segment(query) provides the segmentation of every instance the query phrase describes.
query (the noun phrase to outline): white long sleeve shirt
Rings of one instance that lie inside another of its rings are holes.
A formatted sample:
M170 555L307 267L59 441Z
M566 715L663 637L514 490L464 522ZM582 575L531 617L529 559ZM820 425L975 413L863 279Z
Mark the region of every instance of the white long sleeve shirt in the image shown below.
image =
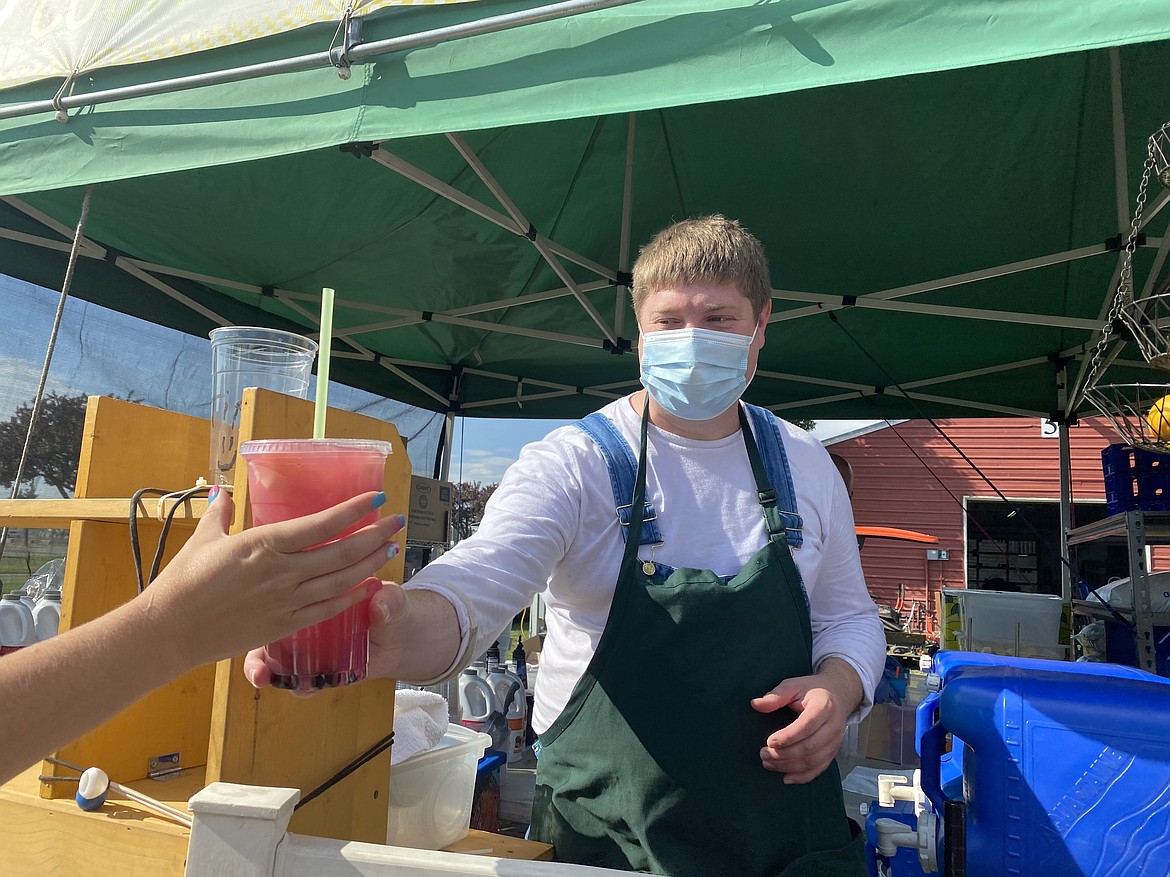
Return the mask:
M545 599L547 631L535 694L533 725L538 734L548 728L566 705L573 688L592 658L607 620L624 549L605 461L592 439L574 425L553 430L544 440L525 446L488 503L478 531L418 572L405 587L437 590L456 603L465 643L451 673L484 650L538 592ZM885 663L886 638L862 576L850 500L825 448L803 430L779 420L803 524L803 546L792 553L809 601L813 638L813 667L832 656L851 663L861 679L865 700L854 721L867 712ZM720 575L735 575L768 540L741 432L711 442L683 438L650 425L648 433L647 500L654 504L664 542L653 550L653 559L668 566L710 569ZM637 454L641 418L627 396L602 408ZM639 557L650 560L651 546L641 546Z

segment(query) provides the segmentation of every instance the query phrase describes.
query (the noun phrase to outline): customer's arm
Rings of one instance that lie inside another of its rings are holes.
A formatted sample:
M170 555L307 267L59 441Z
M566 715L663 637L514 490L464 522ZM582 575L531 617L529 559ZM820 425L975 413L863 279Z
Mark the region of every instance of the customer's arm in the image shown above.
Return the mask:
M226 492L211 503L191 538L146 591L98 619L0 659L0 782L6 781L30 765L118 713L144 695L194 667L234 655L335 615L381 585L363 582L386 561L390 538L405 525L401 515L390 515L341 540L321 545L383 504L385 496L371 492L312 516L227 535L233 504Z

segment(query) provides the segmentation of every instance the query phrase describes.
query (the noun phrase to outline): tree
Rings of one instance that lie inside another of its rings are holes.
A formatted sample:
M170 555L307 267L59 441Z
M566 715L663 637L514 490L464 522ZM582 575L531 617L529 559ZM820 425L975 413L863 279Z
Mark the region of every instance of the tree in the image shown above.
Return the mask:
M76 483L87 401L85 393L72 396L50 393L43 398L22 476L22 485L30 486L37 477L54 488L66 499L71 496ZM0 424L0 484L11 488L18 470L33 407L31 402L18 408L8 421ZM22 494L28 488L20 487Z
M483 516L486 503L498 486L498 482L485 486L478 482L460 482L455 485L451 521L454 541L458 541L471 535L473 525L477 525Z

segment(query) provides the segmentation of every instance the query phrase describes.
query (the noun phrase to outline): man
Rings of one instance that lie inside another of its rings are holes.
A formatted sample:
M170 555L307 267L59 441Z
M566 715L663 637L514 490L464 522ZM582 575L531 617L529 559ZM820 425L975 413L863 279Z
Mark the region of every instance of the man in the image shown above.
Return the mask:
M807 856L828 864L850 840L834 758L848 720L858 720L868 708L885 659L885 638L863 581L848 498L825 449L800 429L738 402L754 371L771 310L770 275L760 243L734 221L715 216L677 223L647 244L634 267L634 307L641 333L638 347L643 389L525 448L488 504L479 532L419 572L405 589L387 588L374 597L374 672L423 682L447 677L477 656L537 591L544 594L548 626L532 718L541 745L531 837L552 843L562 861L679 875L814 873ZM265 684L268 671L255 654L246 667L254 684Z

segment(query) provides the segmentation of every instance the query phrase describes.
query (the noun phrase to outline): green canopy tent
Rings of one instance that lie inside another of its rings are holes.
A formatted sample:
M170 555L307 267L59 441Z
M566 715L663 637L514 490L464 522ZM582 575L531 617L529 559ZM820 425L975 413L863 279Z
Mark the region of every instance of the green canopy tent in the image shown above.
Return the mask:
M576 417L637 386L636 327L624 285L637 246L675 218L714 211L739 218L762 239L773 260L774 316L749 399L791 417L844 418L1072 414L1115 289L1148 136L1170 115L1165 93L1170 43L1170 0L964 0L712 0L558 4L554 19L523 23L537 2L484 1L439 5L379 4L359 21L327 21L197 52L106 66L15 82L0 92L0 271L57 287L87 186L93 190L72 294L199 335L221 324L268 324L314 331L321 286L338 289L332 377L403 401L464 416ZM1161 211L1168 195L1153 183L1136 259L1139 290L1154 292L1170 240ZM1112 350L1111 379L1159 381L1132 346ZM21 38L35 55L54 52L0 21L0 46ZM131 4L106 2L112 22Z

